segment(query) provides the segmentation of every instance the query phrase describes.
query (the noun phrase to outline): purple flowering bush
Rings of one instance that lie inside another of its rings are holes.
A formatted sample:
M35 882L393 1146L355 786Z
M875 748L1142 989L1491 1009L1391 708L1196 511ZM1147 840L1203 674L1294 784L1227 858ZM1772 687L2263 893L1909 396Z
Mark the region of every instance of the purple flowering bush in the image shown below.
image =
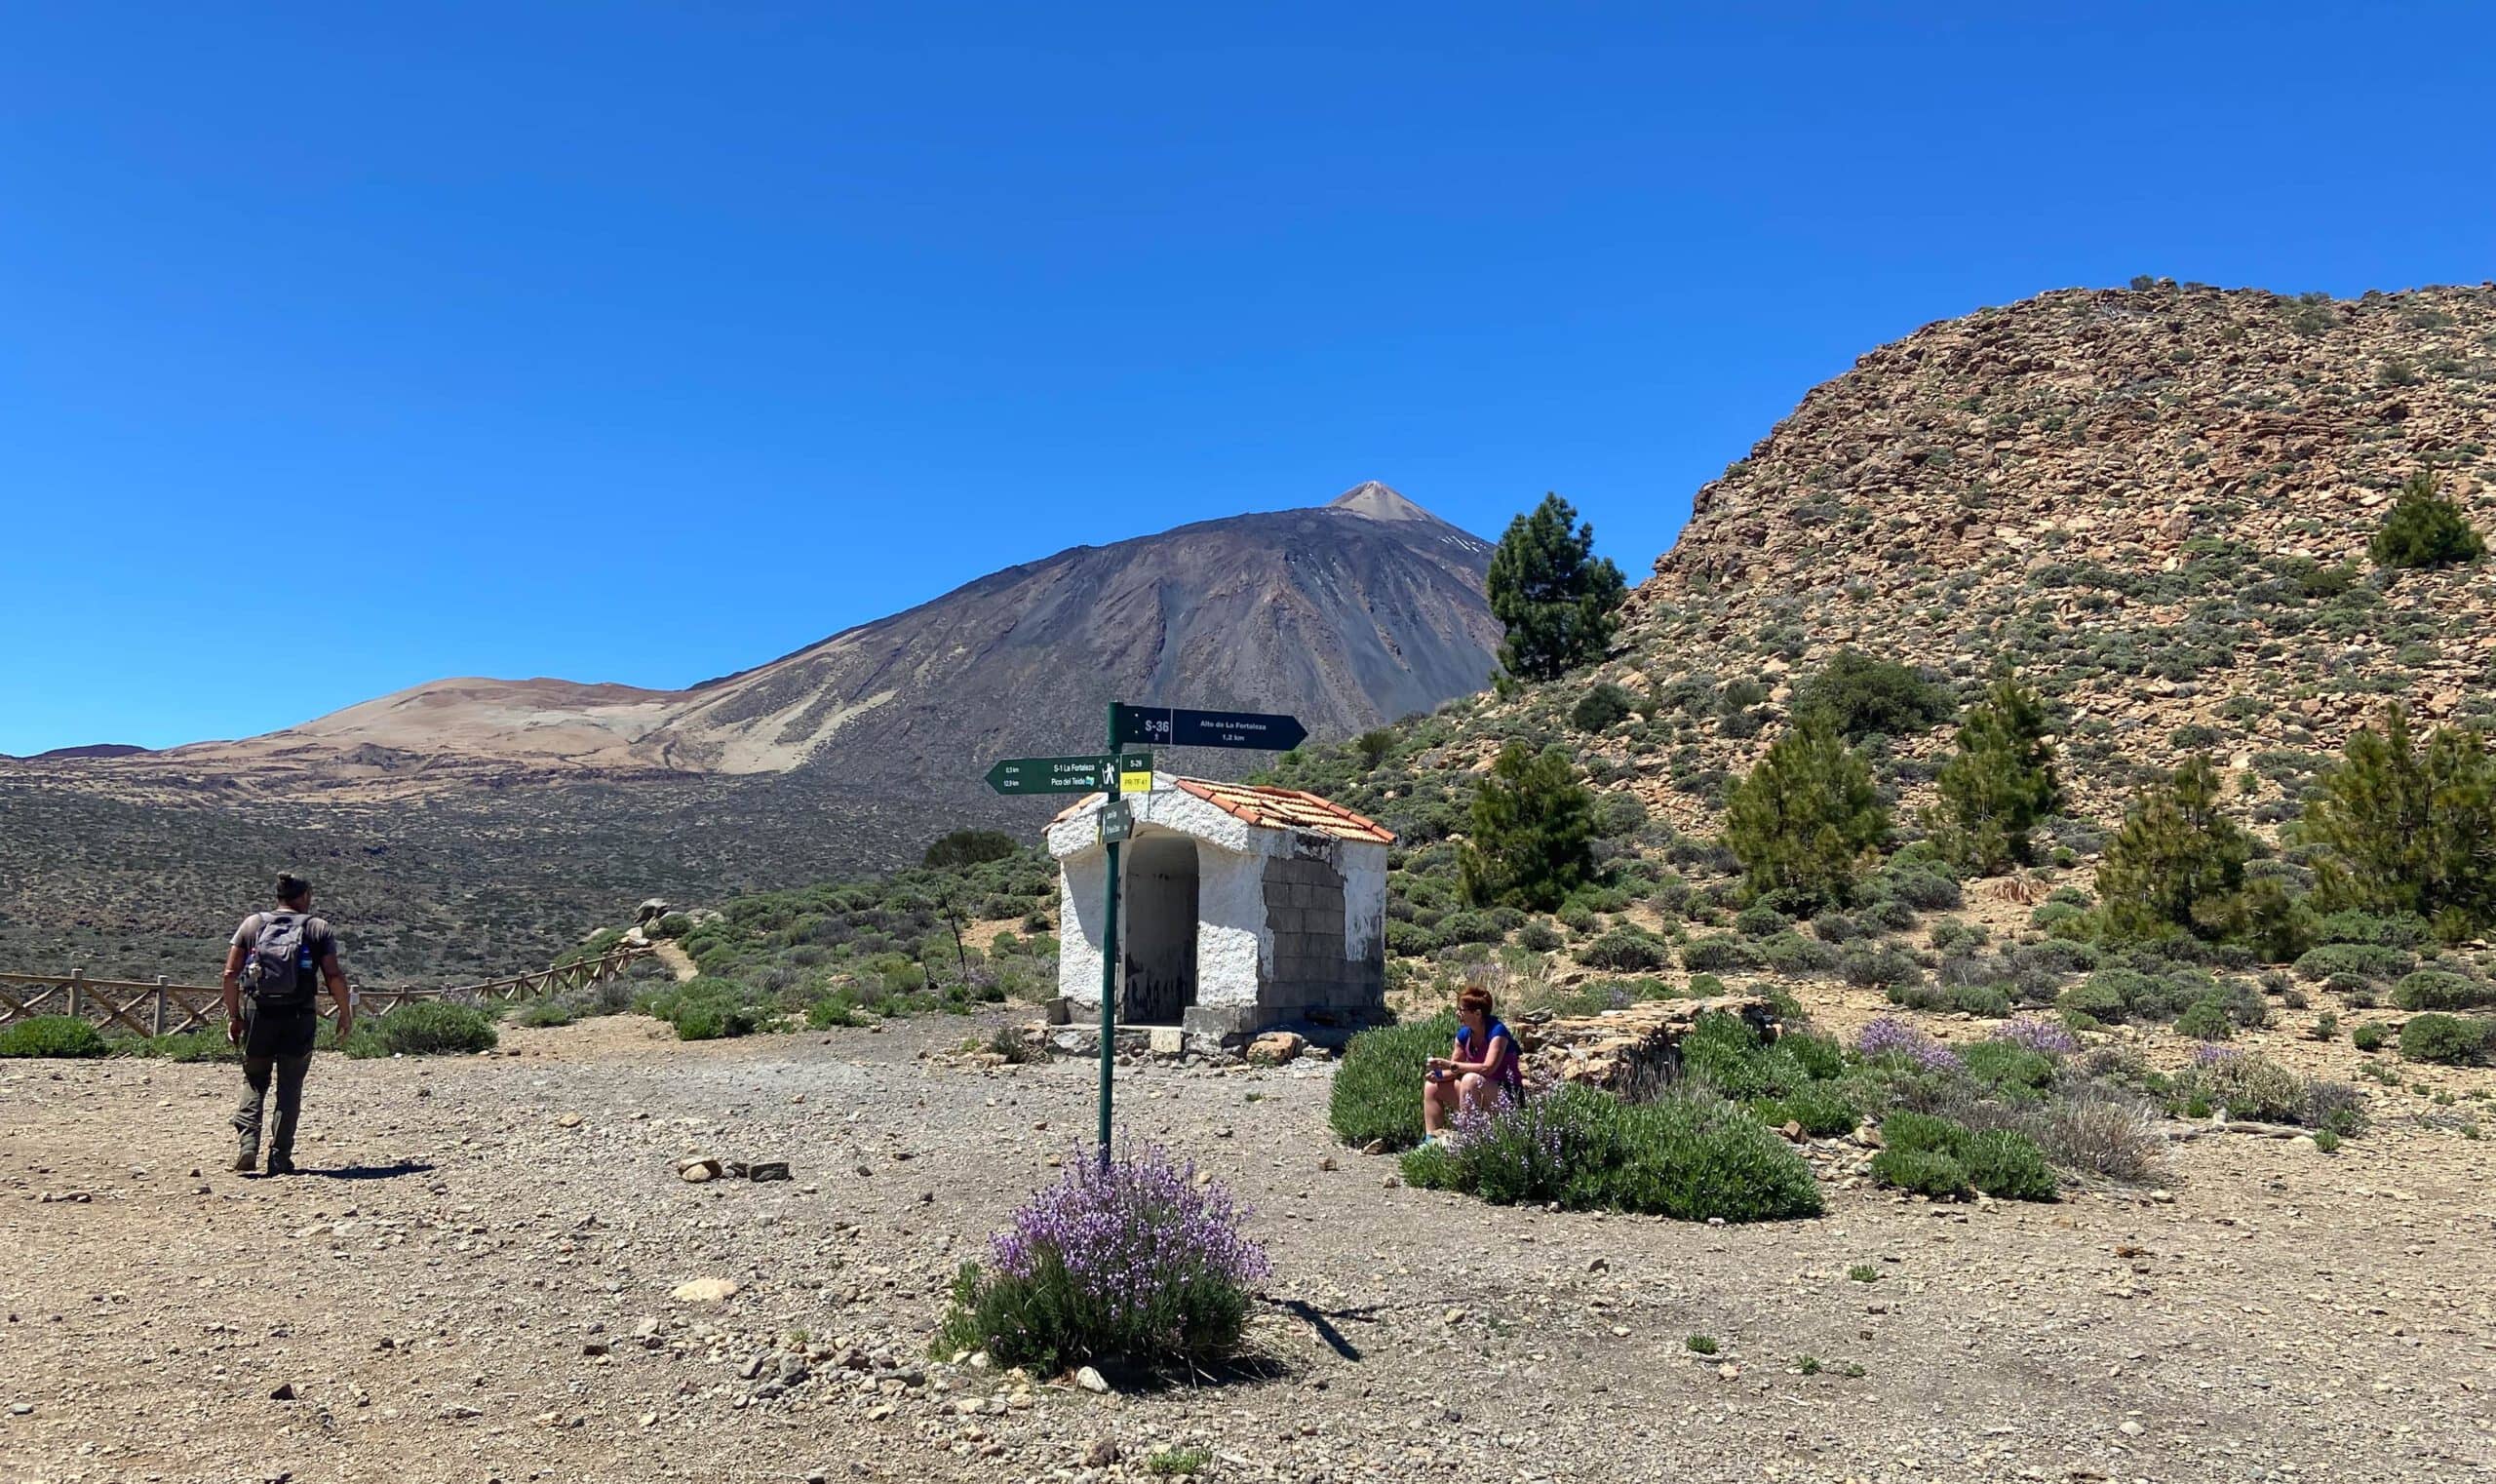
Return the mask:
M1858 1035L1856 1049L1867 1062L1890 1056L1899 1056L1922 1072L1932 1073L1961 1071L1963 1065L1958 1055L1900 1017L1883 1016L1868 1023Z
M1037 1192L1017 1211L1009 1229L994 1237L988 1267L967 1263L955 1279L952 1307L938 1333L939 1349L986 1349L999 1363L1051 1372L1086 1362L1121 1362L1149 1368L1220 1360L1238 1349L1245 1328L1251 1284L1271 1270L1263 1249L1241 1230L1249 1212L1219 1183L1196 1184L1194 1167L1150 1147L1114 1159L1105 1169L1089 1151L1071 1156L1061 1181Z
M2058 1058L2072 1054L2079 1049L2078 1039L2070 1030L2057 1020L2043 1016L2023 1015L2010 1020L1996 1031L1995 1038L2042 1055Z

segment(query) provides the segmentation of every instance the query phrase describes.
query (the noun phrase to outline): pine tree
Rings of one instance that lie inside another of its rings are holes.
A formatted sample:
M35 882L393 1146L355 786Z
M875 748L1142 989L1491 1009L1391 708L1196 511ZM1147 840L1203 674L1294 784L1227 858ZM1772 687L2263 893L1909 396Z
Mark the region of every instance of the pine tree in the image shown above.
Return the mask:
M2167 778L2144 787L2127 809L2125 821L2104 851L2097 878L2104 926L2117 938L2158 938L2181 930L2213 939L2230 937L2243 909L2244 868L2252 853L2252 838L2220 810L2221 779L2208 754L2196 754Z
M1939 771L1935 783L1942 801L1934 816L1940 846L1963 866L1989 875L2031 860L2030 834L2037 821L2061 807L2062 795L2052 747L2045 740L2048 728L2044 709L2036 694L2006 675L1966 714L1956 741L1957 753Z
M1533 512L1514 518L1500 543L1489 567L1487 590L1492 610L1507 630L1500 657L1508 675L1543 682L1601 657L1617 627L1615 614L1625 599L1625 582L1618 568L1609 560L1592 556L1592 525L1579 523L1572 505L1550 492Z
M2369 553L2379 566L2413 568L2475 561L2484 554L2485 544L2454 502L2437 493L2431 474L2423 470L2414 473L2369 544Z
M1481 907L1504 905L1540 911L1556 910L1574 889L1594 876L1595 801L1565 752L1555 746L1538 754L1519 741L1505 744L1475 795L1470 809L1470 834L1459 856L1461 889L1467 903Z
M1891 818L1874 788L1869 767L1824 717L1803 720L1774 744L1760 763L1732 789L1728 801L1725 842L1743 866L1752 892L1783 890L1842 903L1852 890L1860 857L1887 840Z
M2360 727L2348 737L2341 762L2320 779L2302 819L2303 836L2325 852L2318 864L2318 893L2327 905L2384 914L2411 914L2434 920L2440 935L2456 938L2474 935L2496 923L2496 761L2480 732L2466 727L2440 726L2416 749L2405 710L2396 703L2385 708L2381 728Z

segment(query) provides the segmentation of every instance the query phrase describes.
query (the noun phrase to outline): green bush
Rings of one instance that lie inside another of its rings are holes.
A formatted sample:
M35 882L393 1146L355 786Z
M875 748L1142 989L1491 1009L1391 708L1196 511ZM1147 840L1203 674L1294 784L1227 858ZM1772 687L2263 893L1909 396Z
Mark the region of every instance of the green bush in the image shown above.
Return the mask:
M1681 952L1684 968L1694 973L1714 973L1754 970L1759 966L1759 960L1751 946L1736 936L1694 938L1684 945Z
M1877 733L1894 736L1916 734L1948 718L1956 708L1947 684L1930 673L1851 650L1841 650L1798 686L1793 710L1797 722L1823 721L1850 741Z
M1941 1151L1885 1148L1874 1155L1870 1163L1870 1174L1883 1185L1938 1199L1964 1199L1971 1192L1969 1174L1959 1161Z
M1578 961L1601 969L1612 969L1623 972L1660 968L1671 959L1670 945L1647 930L1624 923L1578 949Z
M2380 1050L2389 1038L2384 1026L2369 1023L2356 1026L2351 1033L2352 1043L2356 1050L2369 1053Z
M706 974L645 997L639 1007L645 1013L670 1024L681 1040L702 1040L740 1036L750 1034L768 1016L758 990L742 982ZM919 974L914 988L923 983L923 974Z
M2108 974L2131 974L2130 970L2099 970L2086 980L2063 989L2057 997L2057 1008L2070 1015L2081 1015L2099 1022L2116 1023L2127 1018L2127 1006L2121 983L2107 979Z
M362 1057L447 1055L472 1054L493 1048L500 1037L491 1018L479 1008L438 1000L420 1000L405 1004L388 1015L365 1020L348 1045L348 1055Z
M2496 1003L2496 984L2438 969L2421 969L2402 978L2394 989L2394 1004L2404 1010L2448 1010L2476 1008Z
M2193 1002L2175 1020L2174 1029L2182 1035L2204 1040L2223 1040L2233 1036L2235 1026L2223 1001L2205 998Z
M559 998L549 996L532 1000L517 1009L510 1018L523 1028L540 1029L559 1028L575 1023L578 1014L570 1004Z
M672 912L662 916L651 927L651 931L661 938L678 939L684 937L694 925L690 917L682 913Z
M1796 1152L1756 1118L1716 1099L1681 1094L1651 1103L1626 1103L1575 1083L1504 1108L1463 1138L1405 1156L1404 1179L1417 1187L1455 1190L1500 1204L1531 1202L1733 1223L1787 1219L1820 1214L1820 1195L1809 1168Z
M1338 1138L1356 1147L1381 1139L1392 1150L1416 1146L1423 1138L1422 1098L1427 1059L1448 1054L1457 1024L1453 1014L1441 1014L1430 1019L1367 1030L1351 1037L1334 1079L1329 1104L1329 1123Z
M1970 1183L1978 1190L1999 1199L2048 1201L2058 1199L2058 1184L2039 1146L2023 1134L2007 1130L1988 1130L1971 1133L1958 1154Z
M1872 1174L1882 1183L1934 1196L1962 1196L1970 1187L2001 1199L2055 1200L2058 1188L2041 1149L2027 1136L2008 1130L1973 1131L1951 1119L1905 1111L1891 1113L1881 1124L1883 1151L1873 1161Z
M137 1045L136 1054L182 1064L193 1064L241 1061L241 1050L220 1031L202 1030L151 1038Z
M2357 943L2328 943L2306 952L2295 960L2294 969L2301 976L2314 981L2325 981L2341 975L2369 980L2391 980L2408 973L2415 963L2413 956L2396 949Z
M1790 1122L1799 1125L1805 1135L1815 1138L1834 1137L1852 1132L1861 1120L1861 1110L1840 1085L1827 1081L1810 1081L1781 1096L1756 1099L1747 1105L1756 1116L1773 1127L1781 1127Z
M2061 807L2062 796L2045 712L2034 692L2006 677L1967 713L1957 737L1955 755L1942 766L1934 782L1941 801L1934 814L1937 840L1945 853L1964 868L1988 875L2031 860L2031 835L2038 821Z
M2369 554L2380 567L2420 568L2476 561L2485 553L2484 542L2456 504L2436 492L2432 474L2423 469L2412 475L2369 543Z
M2496 1046L2496 1020L2431 1013L2414 1016L2400 1027L2398 1047L2402 1057L2411 1061L2451 1064L2468 1064L2484 1060Z
M1616 684L1606 683L1595 685L1581 696L1571 710L1571 723L1580 731L1592 734L1605 732L1629 717L1633 710L1632 698L1626 690Z
M949 868L1010 859L1021 848L1014 838L999 831L964 828L950 832L929 844L922 855L922 865L931 868Z
M2034 1098L2052 1085L2056 1068L2050 1057L2010 1041L1991 1040L1970 1043L1957 1049L1970 1077L2000 1093L2016 1098Z
M32 1016L0 1030L0 1058L31 1058L71 1059L106 1056L109 1045L96 1027L79 1016Z
M2311 1080L2261 1055L2210 1048L2198 1055L2195 1065L2174 1078L2171 1100L2188 1108L2196 1105L2224 1110L2230 1117L2355 1132L2360 1120L2356 1093L2344 1084Z
M1595 801L1565 752L1555 746L1539 753L1513 739L1503 747L1474 795L1469 816L1470 832L1459 855L1460 885L1466 902L1478 907L1505 905L1535 911L1553 911L1594 875Z

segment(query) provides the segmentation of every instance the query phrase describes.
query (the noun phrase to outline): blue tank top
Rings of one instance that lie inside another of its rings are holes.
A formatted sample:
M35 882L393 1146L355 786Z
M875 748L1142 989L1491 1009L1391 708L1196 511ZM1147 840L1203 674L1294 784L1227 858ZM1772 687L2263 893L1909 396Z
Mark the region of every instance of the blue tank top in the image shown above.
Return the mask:
M1507 1050L1494 1078L1502 1088L1512 1091L1522 1088L1521 1051L1512 1033L1502 1021L1494 1018L1489 1023L1486 1042L1495 1042L1503 1037L1508 1041ZM1460 1025L1456 1034L1457 1044L1467 1052L1466 1059L1472 1059L1470 1048L1470 1028Z

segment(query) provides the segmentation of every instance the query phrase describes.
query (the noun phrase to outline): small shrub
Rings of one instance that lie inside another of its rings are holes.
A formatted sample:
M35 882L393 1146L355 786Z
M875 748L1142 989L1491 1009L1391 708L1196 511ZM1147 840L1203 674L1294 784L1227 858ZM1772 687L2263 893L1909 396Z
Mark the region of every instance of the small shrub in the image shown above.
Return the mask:
M929 844L922 855L922 865L931 868L960 867L1009 859L1019 852L1020 846L1013 837L998 831L967 828L948 833Z
M1714 1337L1701 1334L1694 1334L1687 1337L1685 1343L1686 1347L1690 1352L1704 1355L1712 1355L1718 1353L1720 1347L1719 1343Z
M2485 1060L2496 1043L2496 1020L2432 1013L2415 1016L2402 1025L2399 1035L2399 1051L2405 1060L2430 1063L2468 1064Z
M59 1015L28 1017L0 1031L0 1058L84 1059L105 1056L110 1048L97 1027L80 1017Z
M2420 969L2401 979L2394 989L2393 1001L2398 1008L2413 1011L2470 1009L2496 1003L2496 985L2440 969Z
M1909 952L1893 946L1873 948L1858 945L1846 951L1838 965L1840 974L1847 983L1857 988L1881 988L1921 983L1923 971Z
M2369 1053L2380 1050L2386 1043L2389 1037L2383 1025L2369 1023L2357 1025L2353 1030L2351 1035L2353 1045L2358 1051Z
M2408 953L2389 947L2353 943L2332 943L2317 947L2300 956L2292 965L2296 973L2312 981L2326 981L2339 976L2379 981L2396 979L2409 972L2415 960Z
M671 912L661 917L651 927L651 931L661 938L675 939L683 937L692 929L693 921L687 914Z
M2224 1040L2233 1036L2235 1025L2222 1001L2204 998L2194 1002L2175 1020L2174 1027L2180 1034L2202 1040Z
M512 1017L513 1021L524 1028L540 1029L561 1028L574 1023L579 1016L573 1006L561 998L549 996L536 999L521 1007Z
M1873 1175L1883 1183L1938 1197L1960 1197L1971 1187L1997 1198L2054 1200L2057 1188L2041 1149L2025 1135L2004 1129L1972 1131L1957 1121L1902 1110L1885 1118L1881 1126L1884 1148L1873 1163Z
M1695 938L1684 945L1681 952L1684 968L1694 973L1714 973L1754 970L1759 966L1759 960L1750 947L1740 939L1733 937Z
M985 1349L1000 1365L1051 1372L1093 1361L1121 1361L1155 1368L1219 1361L1236 1352L1245 1329L1251 1283L1270 1270L1263 1250L1241 1230L1247 1213L1219 1183L1196 1184L1193 1169L1148 1149L1102 1166L1088 1152L1076 1152L1059 1183L1033 1195L993 1242L987 1268L967 1264L955 1278L951 1308L938 1333L940 1348Z
M1869 1170L1879 1184L1938 1199L1963 1199L1972 1191L1967 1169L1948 1153L1931 1150L1884 1149L1874 1155Z
M1848 1277L1853 1281L1867 1284L1877 1281L1880 1275L1876 1268L1869 1264L1855 1264L1849 1269Z
M1956 708L1947 684L1930 673L1852 650L1841 650L1800 684L1795 697L1794 714L1798 721L1823 721L1850 741L1877 733L1899 737L1920 732L1950 717Z
M1356 1147L1381 1139L1391 1149L1409 1148L1422 1140L1422 1090L1428 1058L1447 1054L1457 1026L1453 1014L1443 1014L1430 1019L1363 1031L1350 1039L1334 1079L1329 1104L1329 1123L1338 1138Z
M1634 709L1630 693L1617 684L1603 682L1581 695L1571 711L1571 722L1580 732L1604 733L1628 718Z
M1661 967L1669 961L1668 944L1643 929L1624 924L1614 928L1577 950L1576 957L1582 962L1594 967L1625 972L1643 971Z
M481 1009L433 999L409 1003L370 1024L372 1051L366 1054L412 1056L472 1054L493 1048L500 1038L492 1020ZM351 1042L351 1055L359 1048Z
M1454 1140L1407 1155L1402 1168L1409 1185L1458 1190L1497 1203L1550 1202L1572 1209L1601 1209L1732 1223L1787 1219L1820 1213L1820 1194L1807 1165L1783 1141L1749 1114L1711 1097L1685 1093L1635 1105L1573 1083L1551 1092L1462 1120Z

